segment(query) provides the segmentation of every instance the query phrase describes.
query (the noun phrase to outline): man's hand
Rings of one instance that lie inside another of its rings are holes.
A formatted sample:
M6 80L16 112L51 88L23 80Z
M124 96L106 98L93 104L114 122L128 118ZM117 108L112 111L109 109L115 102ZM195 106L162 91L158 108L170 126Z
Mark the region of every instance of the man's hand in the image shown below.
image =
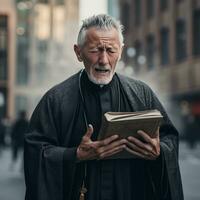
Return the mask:
M131 153L137 157L142 158L148 160L153 160L160 156L160 143L159 132L159 128L156 133L156 138L151 138L148 134L143 131L140 130L137 132L138 134L142 139L143 140L140 140L132 136L128 137L127 151Z
M91 138L93 132L93 128L90 124L87 130L87 131L83 137L81 142L77 149L77 159L80 160L85 160L102 159L106 157L110 156L119 152L126 148L127 140L125 139L118 139L119 137L118 135L114 135L103 140L99 141L92 141Z

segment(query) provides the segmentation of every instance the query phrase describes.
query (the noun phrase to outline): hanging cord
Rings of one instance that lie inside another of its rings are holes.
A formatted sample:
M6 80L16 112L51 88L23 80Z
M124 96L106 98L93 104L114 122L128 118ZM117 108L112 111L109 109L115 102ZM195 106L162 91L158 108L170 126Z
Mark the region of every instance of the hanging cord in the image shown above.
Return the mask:
M83 106L83 115L86 128L87 130L88 126L88 122L86 114L85 100L83 94L81 84L81 79L84 69L82 69L79 75L79 90L81 98L81 99ZM88 191L86 187L85 180L86 182L87 172L87 164L85 161L84 166L84 175L82 184L80 192L80 198L78 199L83 200L85 200L85 193ZM117 75L118 80L117 83L118 99L118 111L119 113L121 109L121 105L120 92L119 79Z
M81 79L84 69L82 69L79 75L79 92L80 94L83 107L83 112L84 120L86 128L87 130L88 126L88 122L86 114L85 110L86 112L85 101L83 95L81 84Z
M81 84L81 79L83 71L83 69L82 69L79 75L79 90L81 98L81 99L83 106L83 115L86 128L87 130L88 126L88 122L86 114L85 101L83 95ZM85 183L87 175L87 164L85 161L84 166L84 175L81 188L80 192L80 196L79 198L80 200L84 200L85 198L85 194L87 191L86 185Z
M80 198L78 199L83 200L85 200L85 194L87 191L87 189L85 185L85 182L87 174L87 166L85 162L84 164L84 176L81 188L80 193Z

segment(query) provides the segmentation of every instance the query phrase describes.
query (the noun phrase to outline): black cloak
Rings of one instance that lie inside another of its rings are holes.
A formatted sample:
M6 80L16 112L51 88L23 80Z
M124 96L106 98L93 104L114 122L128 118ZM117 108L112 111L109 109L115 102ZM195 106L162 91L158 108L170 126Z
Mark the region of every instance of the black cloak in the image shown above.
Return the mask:
M85 131L84 116L83 117L84 109L81 102L79 87L79 72L62 83L49 90L43 97L33 113L30 123L30 128L29 132L25 137L25 143L24 158L25 164L26 200L78 200L80 188L84 177L84 162L77 162L76 157L76 150ZM131 106L136 111L154 109L158 109L164 117L164 122L160 129L161 161L164 165L166 173L164 178L167 182L169 186L169 191L168 200L183 200L183 194L178 159L178 133L172 124L158 99L149 87L143 82L119 75L118 76L120 84L128 98ZM146 167L154 174L159 167L149 162ZM153 197L147 197L148 200L153 199Z

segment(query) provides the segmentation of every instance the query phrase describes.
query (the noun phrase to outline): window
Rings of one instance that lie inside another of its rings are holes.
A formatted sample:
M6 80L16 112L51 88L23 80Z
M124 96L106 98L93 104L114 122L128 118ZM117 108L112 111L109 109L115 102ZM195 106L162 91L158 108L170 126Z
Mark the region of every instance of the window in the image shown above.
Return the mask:
M161 65L165 65L169 63L169 32L168 28L163 28L162 30L161 28L160 37L161 47L160 51Z
M8 43L7 45L8 37L8 21L8 17L4 15L0 15L0 80L5 80L7 79L7 75L8 61L7 62L8 56Z
M149 18L152 18L154 16L155 10L155 0L146 0L146 7L147 15L146 13L147 19Z
M23 36L19 36L18 38L18 42L17 47L18 48L17 55L17 83L21 85L24 85L28 83L29 64L29 42L27 37Z
M168 6L168 4L169 0L160 0L160 10L163 11L167 10Z
M16 64L16 78L17 84L24 85L25 85L28 83L28 79L30 62L30 57L29 59L30 53L30 41L31 43L30 34L31 27L30 18L30 11L29 13L27 9L26 12L18 11L17 14L17 30L21 30L22 31L17 31L17 54L16 59L17 57Z
M129 17L130 13L130 7L128 3L125 3L122 7L122 23L124 26L124 32L126 33L129 29L129 23L130 15Z
M147 38L147 45L146 52L147 64L149 71L151 68L152 70L155 64L154 62L155 50L155 39L153 35L149 35Z
M182 61L186 56L186 30L185 21L183 20L178 20L176 23L176 60L178 61Z
M141 0L135 0L135 7L134 5L135 9L135 26L139 26L141 23Z
M46 77L45 78L47 67L47 60L48 44L49 40L38 40L37 43L37 60L35 68L35 72L37 73L37 78L36 78L38 83L42 83L44 82ZM59 52L59 56L62 51L61 48L55 52Z
M200 42L200 9L198 10L194 10L193 17L193 55L196 55L194 56L200 55L200 44L199 46Z

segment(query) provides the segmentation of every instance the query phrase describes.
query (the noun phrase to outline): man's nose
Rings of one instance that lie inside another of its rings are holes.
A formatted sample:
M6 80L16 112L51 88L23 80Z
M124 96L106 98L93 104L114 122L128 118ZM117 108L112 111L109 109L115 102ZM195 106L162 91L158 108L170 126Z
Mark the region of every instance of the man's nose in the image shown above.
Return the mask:
M99 64L101 65L105 65L109 63L107 62L109 62L107 53L104 49L104 51L101 51L99 57Z

